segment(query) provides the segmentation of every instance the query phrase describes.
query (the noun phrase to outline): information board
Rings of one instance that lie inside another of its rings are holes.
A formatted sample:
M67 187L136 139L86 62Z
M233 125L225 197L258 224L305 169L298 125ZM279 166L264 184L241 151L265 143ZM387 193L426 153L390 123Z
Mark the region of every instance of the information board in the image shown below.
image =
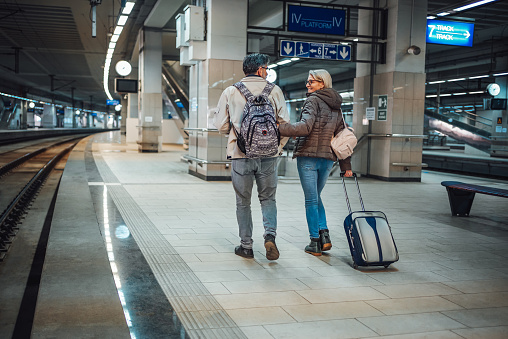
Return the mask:
M318 43L312 42L306 42L285 40L281 40L280 45L280 56L287 57L310 58L315 59L339 60L344 61L351 61L351 45Z
M472 47L473 43L474 27L474 23L459 22L428 19L427 23L426 42L429 43Z
M291 31L317 33L339 35L345 36L345 24L346 12L342 10L304 6L288 5L288 30Z

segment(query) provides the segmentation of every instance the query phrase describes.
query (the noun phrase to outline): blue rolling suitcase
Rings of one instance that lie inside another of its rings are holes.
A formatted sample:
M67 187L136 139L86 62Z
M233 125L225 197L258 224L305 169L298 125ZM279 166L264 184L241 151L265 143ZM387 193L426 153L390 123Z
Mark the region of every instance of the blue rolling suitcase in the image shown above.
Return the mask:
M356 174L353 174L357 189L362 209L362 211L358 211L352 212L344 179L344 173L341 173L342 182L344 189L348 209L350 214L344 219L344 227L353 260L353 266L355 269L359 266L383 266L386 268L391 264L399 260L398 252L386 217L384 213L379 211L365 211Z

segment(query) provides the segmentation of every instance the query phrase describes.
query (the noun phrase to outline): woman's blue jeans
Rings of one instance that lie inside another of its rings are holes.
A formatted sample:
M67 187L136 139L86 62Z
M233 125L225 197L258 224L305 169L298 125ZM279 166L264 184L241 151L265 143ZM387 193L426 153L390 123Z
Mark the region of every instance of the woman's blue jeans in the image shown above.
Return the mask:
M323 158L301 157L297 157L297 166L302 187L304 192L305 200L306 217L310 236L310 238L319 238L319 230L327 229L327 225L325 211L321 197L321 193L326 183L331 171L334 161Z

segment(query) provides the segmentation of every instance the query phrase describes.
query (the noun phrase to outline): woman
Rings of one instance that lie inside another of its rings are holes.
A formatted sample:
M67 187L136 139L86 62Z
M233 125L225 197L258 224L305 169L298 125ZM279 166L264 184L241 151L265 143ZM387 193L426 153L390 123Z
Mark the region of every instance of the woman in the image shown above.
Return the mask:
M338 92L332 89L332 82L330 74L325 70L310 70L306 85L308 91L306 100L303 107L301 120L293 124L286 123L279 126L281 136L298 137L292 158L297 158L297 167L305 198L306 217L311 240L310 244L304 248L306 252L319 257L323 251L330 250L332 246L326 221L325 210L321 198L321 193L330 174L334 162L338 160L330 146L331 140L344 126L341 108L342 99ZM340 169L344 171L346 177L352 176L350 157L339 161Z

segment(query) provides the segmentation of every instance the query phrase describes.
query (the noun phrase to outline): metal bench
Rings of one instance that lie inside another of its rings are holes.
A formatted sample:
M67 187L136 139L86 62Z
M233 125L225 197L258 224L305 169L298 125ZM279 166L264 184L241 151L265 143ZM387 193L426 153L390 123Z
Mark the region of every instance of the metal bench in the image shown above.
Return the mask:
M475 193L490 195L508 198L508 190L506 189L494 188L485 186L470 184L454 181L444 181L440 184L446 187L449 199L452 216L469 216Z

